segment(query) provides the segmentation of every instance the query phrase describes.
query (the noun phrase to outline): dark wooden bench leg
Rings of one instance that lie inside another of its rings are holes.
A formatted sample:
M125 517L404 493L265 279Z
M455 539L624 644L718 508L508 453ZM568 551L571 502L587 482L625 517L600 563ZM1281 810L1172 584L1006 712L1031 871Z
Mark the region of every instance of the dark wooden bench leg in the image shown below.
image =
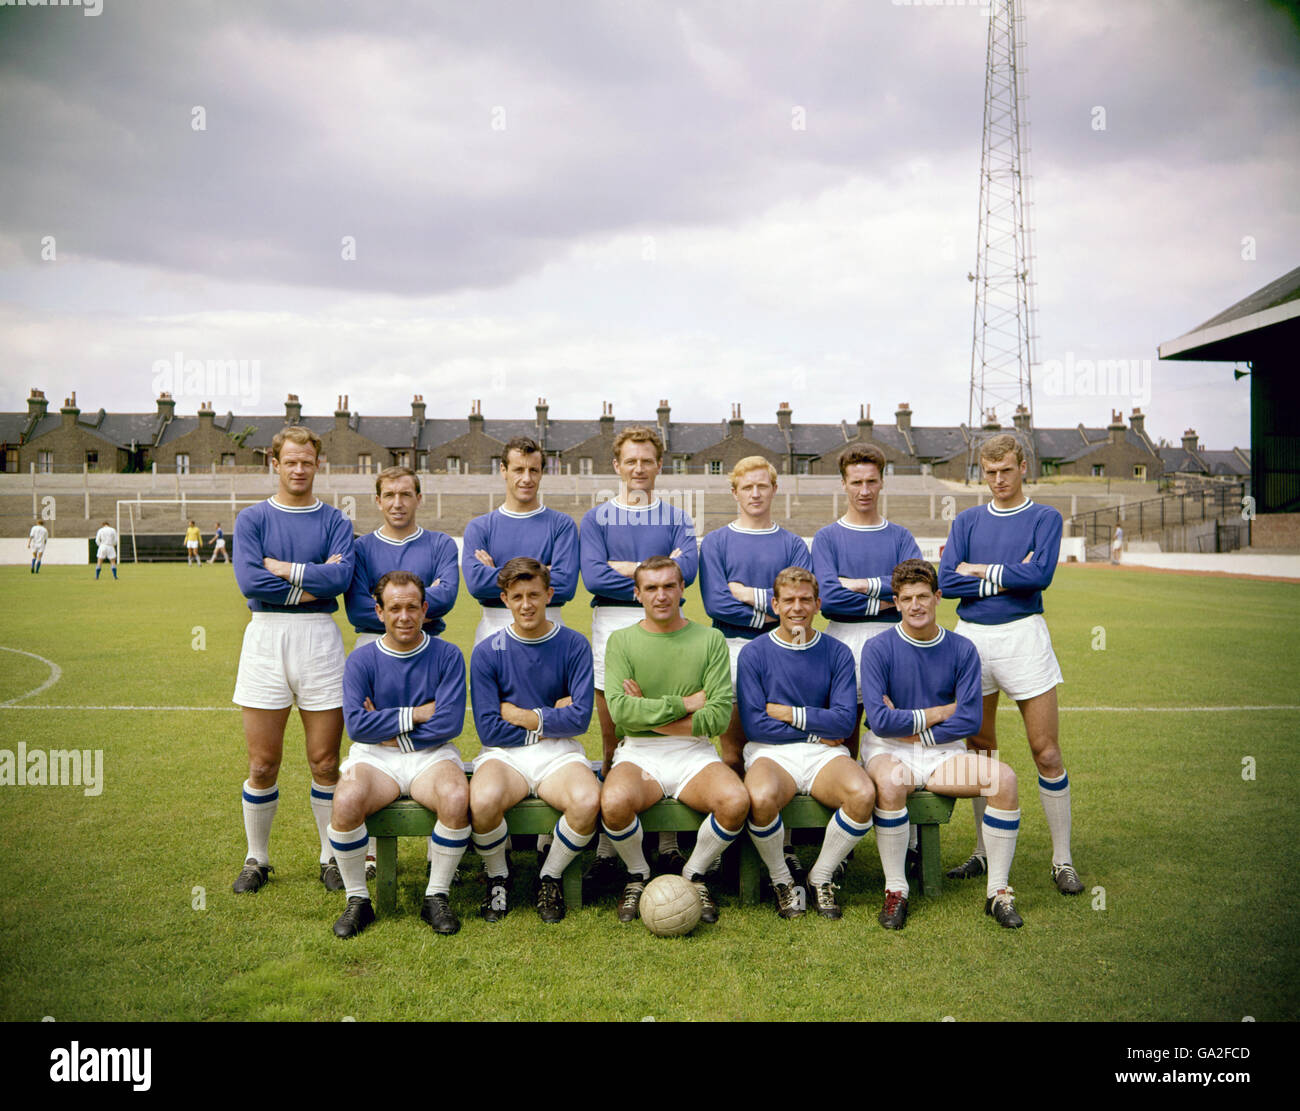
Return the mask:
M740 846L739 881L739 902L741 906L758 905L760 901L760 878L761 862L757 851L749 837L745 835Z
M582 909L582 854L580 853L570 863L562 875L562 887L566 910Z
M928 897L940 895L942 888L942 875L940 845L940 829L938 824L917 824L918 846L922 860L921 893Z
M397 836L381 836L376 838L376 894L379 913L385 915L395 914L396 904L397 866Z

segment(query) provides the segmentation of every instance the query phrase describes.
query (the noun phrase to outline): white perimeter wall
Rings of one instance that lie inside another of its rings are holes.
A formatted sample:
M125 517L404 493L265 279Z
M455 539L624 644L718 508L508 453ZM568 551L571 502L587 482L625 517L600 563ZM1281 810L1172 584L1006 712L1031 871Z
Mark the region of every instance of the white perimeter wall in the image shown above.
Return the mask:
M89 544L86 538L71 538L69 539L50 539L47 544L42 562L46 564L85 564L89 562ZM32 557L25 538L0 538L0 564L29 564ZM119 561L122 553L119 548Z
M1125 551L1120 559L1123 565L1181 570L1225 572L1231 574L1294 578L1300 579L1300 555L1270 555L1243 553L1166 553Z

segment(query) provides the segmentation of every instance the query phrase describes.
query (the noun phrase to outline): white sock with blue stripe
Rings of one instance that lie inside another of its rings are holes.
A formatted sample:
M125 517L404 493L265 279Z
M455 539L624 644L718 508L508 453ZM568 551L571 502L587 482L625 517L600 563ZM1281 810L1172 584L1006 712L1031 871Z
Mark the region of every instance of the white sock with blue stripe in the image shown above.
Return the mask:
M725 848L737 838L743 830L743 826L733 831L725 829L718 823L715 815L711 813L699 828L695 847L682 873L688 879L694 876L703 877L710 867L721 855Z
M310 802L320 838L320 863L327 864L332 854L329 842L329 832L335 786L318 784L313 778L310 790Z
M1040 797L1052 840L1052 865L1072 863L1070 840L1071 830L1071 807L1068 775L1064 771L1056 779L1048 779L1039 774L1038 780Z
M572 829L565 816L561 815L553 831L551 845L544 865L539 875L544 878L560 879L566 867L577 857L590 841L593 834L580 835Z
M335 858L349 898L356 897L369 898L365 875L365 860L368 835L364 821L356 829L348 831L337 830L331 825L327 828L332 854Z
M793 878L785 860L783 838L778 836L785 828L779 812L776 817L767 827L758 827L751 821L747 823L750 838L768 872L773 884L791 884Z
M425 895L449 894L450 886L458 865L470 842L472 829L468 825L460 829L451 829L438 820L429 841L431 856L431 869Z
M840 808L835 811L827 825L822 848L808 875L808 883L818 885L830 883L835 869L870 829L872 824L870 820L863 824L856 823Z
M998 891L1009 886L1009 873L1015 850L1020 822L1020 810L1001 810L990 805L985 808L983 823L986 844L988 848L988 876L986 896L991 897Z
M507 824L503 818L496 828L485 833L473 832L472 838L475 849L483 860L486 874L492 877L504 877L508 875L507 847L508 831Z
M269 839L272 822L278 807L278 783L266 788L255 788L246 780L242 788L242 804L247 843L247 856L256 859L261 866L269 866Z
M631 876L649 878L650 869L644 854L644 832L638 817L634 817L633 822L622 830L612 830L602 821L601 828L608 836L617 854L624 864Z
M873 812L877 846L884 873L886 890L899 892L906 898L910 891L906 876L906 856L909 834L908 810L904 807L897 810L885 811L878 808Z

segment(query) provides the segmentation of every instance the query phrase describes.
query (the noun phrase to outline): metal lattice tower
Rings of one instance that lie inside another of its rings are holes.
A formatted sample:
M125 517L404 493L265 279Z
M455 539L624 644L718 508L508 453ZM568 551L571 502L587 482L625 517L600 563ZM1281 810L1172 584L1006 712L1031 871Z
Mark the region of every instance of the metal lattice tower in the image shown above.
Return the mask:
M1019 429L1033 476L1038 471L1030 430L1033 409L1031 385L1035 343L1031 188L1028 155L1024 51L1024 0L992 0L989 19L976 271L967 277L975 284L975 295L968 426L972 433L970 466L977 463L977 448L985 427L995 422L1004 430Z

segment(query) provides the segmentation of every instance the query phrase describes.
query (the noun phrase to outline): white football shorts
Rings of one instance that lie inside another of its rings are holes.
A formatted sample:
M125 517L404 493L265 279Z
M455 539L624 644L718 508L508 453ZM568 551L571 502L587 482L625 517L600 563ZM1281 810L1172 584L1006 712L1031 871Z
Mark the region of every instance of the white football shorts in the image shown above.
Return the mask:
M97 549L97 560L115 560L117 557L117 552L115 546L99 546Z
M858 702L862 702L860 675L862 651L866 643L876 636L892 627L892 623L878 622L847 622L829 621L824 630L826 634L846 645L852 654L853 658Z
M481 617L475 631L473 646L476 646L495 632L511 624L513 619L509 608L481 607ZM564 626L561 607L546 607L546 618L557 626Z
M890 756L909 769L917 788L924 787L942 764L955 755L962 755L968 751L964 740L957 740L930 747L923 746L919 743L906 743L890 739L883 739L869 733L864 739L861 751L861 761L864 767L869 767L871 760L880 755Z
M474 759L473 768L476 773L485 763L495 761L502 762L522 776L526 781L530 795L536 798L540 784L553 773L570 764L578 763L591 768L581 741L570 738L544 738L536 743L519 746L486 746Z
M411 786L418 777L438 763L451 762L463 771L463 764L459 752L452 743L446 742L433 748L404 752L397 748L373 743L362 743L354 741L340 770L341 777L346 777L349 771L361 765L372 767L389 777L397 786L401 797L410 797Z
M1049 632L1043 614L1035 614L1005 624L987 625L958 620L954 631L967 638L976 646L981 662L983 695L989 695L1001 689L1018 702L1047 692L1063 682L1063 677L1053 650Z
M342 684L345 655L341 633L330 613L253 612L245 630L233 702L248 708L283 709L296 702L300 709L310 711L342 708Z
M833 746L815 742L771 743L747 742L743 750L744 769L747 773L755 761L762 758L771 760L788 773L795 782L796 793L810 795L813 783L824 767L838 757L851 758L846 747L842 744Z
M695 776L711 764L723 762L711 743L707 738L654 736L656 737L627 737L616 747L611 767L630 762L657 781L666 798L677 798Z
M604 691L604 669L606 649L609 637L614 631L636 624L644 618L644 607L598 606L592 610L592 630L591 641L593 656L594 686L597 691Z

